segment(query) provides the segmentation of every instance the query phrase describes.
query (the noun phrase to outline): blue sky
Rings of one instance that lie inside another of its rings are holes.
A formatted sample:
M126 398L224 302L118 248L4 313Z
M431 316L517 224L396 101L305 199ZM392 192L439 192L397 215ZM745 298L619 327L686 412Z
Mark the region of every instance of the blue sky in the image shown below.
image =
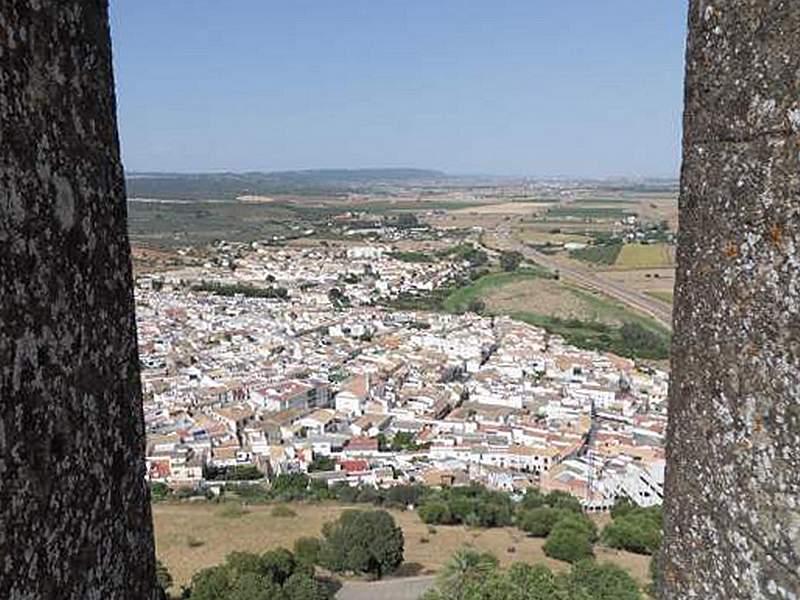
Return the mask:
M273 170L308 168L413 167L442 169L448 172L545 176L670 176L678 173L686 0L288 0L112 0L111 17L123 158L127 169L168 171Z

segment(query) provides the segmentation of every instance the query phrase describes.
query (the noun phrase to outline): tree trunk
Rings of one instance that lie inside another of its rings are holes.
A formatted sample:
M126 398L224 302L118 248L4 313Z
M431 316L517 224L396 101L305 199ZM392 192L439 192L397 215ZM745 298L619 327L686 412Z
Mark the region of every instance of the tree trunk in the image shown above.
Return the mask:
M106 0L0 0L0 599L145 599L155 597L154 552L149 496L144 479L144 436L123 173L119 153Z
M665 496L665 537L661 563L660 598L674 600L690 598L713 599L800 598L800 3L795 0L691 0L689 14L679 235Z

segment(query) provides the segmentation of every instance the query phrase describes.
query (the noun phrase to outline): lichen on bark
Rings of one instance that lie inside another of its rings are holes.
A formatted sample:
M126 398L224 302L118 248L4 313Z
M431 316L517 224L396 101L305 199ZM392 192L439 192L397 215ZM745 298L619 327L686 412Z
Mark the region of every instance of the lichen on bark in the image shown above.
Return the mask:
M680 207L665 498L665 531L659 594L662 599L800 599L800 118L800 2L783 0L691 0L689 12Z
M123 173L119 153L106 0L0 0L0 599L156 599L153 536L148 492L144 479L144 436Z

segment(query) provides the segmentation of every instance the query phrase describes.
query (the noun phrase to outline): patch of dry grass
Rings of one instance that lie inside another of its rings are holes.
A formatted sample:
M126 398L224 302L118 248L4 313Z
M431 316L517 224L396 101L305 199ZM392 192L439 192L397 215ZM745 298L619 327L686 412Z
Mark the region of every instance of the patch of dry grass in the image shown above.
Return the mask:
M281 546L290 548L298 537L319 536L323 523L336 519L341 512L349 507L365 509L364 505L350 507L337 504L314 504L292 503L291 508L299 516L290 519L272 516L273 505L249 506L247 512L234 519L220 515L220 506L214 504L169 503L153 505L157 553L169 568L178 586L187 583L196 571L222 562L227 554L235 550L258 552ZM568 569L568 564L547 558L542 551L544 539L530 538L516 528L470 529L460 526L438 526L432 531L414 512L390 511L405 533L405 564L401 571L407 574L436 573L458 547L467 544L496 555L504 567L516 561L541 562L556 570ZM597 547L597 560L613 562L628 570L642 584L647 580L648 557Z

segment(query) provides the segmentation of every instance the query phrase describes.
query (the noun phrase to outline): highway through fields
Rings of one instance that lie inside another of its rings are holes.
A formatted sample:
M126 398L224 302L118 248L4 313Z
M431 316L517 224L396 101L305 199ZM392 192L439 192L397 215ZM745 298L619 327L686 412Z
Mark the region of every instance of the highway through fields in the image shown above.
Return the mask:
M672 329L672 309L668 304L647 296L642 293L626 288L599 275L571 267L565 267L546 254L523 246L518 249L523 255L544 267L559 273L559 277L565 281L600 292L623 303L632 308L651 317L668 329Z
M559 278L570 283L599 292L622 303L631 308L652 318L671 332L672 326L672 307L668 304L639 292L628 288L604 278L600 275L570 266L565 266L551 256L521 244L513 244L510 248L506 246L505 250L514 250L543 267L559 274ZM488 245L481 240L484 249L495 255L499 253L500 249Z

